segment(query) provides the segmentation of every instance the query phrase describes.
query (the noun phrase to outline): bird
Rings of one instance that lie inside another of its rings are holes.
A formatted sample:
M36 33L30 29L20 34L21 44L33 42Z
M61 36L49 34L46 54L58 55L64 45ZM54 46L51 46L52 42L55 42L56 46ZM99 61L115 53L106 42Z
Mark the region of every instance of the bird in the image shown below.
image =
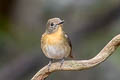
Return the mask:
M72 47L71 42L67 34L64 32L63 27L64 20L62 20L59 18L52 18L48 20L46 25L46 29L41 38L41 47L42 51L46 57L48 57L50 60L48 65L50 68L50 64L51 65L53 60L56 60L61 59L61 67L64 61L64 58L71 57L69 58L73 58L72 53Z

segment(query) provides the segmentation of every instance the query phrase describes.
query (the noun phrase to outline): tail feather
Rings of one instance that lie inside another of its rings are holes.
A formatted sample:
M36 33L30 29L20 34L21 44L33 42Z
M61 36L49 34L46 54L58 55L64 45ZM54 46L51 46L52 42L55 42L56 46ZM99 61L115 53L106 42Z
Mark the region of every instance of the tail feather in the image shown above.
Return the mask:
M73 58L72 59L75 57L71 54L70 53L69 58Z

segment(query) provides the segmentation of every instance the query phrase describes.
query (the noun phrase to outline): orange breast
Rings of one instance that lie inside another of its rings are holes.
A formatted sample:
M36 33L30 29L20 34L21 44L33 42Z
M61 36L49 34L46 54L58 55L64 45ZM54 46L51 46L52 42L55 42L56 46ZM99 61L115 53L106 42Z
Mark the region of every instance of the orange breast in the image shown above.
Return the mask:
M41 39L41 47L43 52L48 58L57 59L62 59L64 57L68 57L70 53L71 49L71 48L66 40L65 35L64 37L64 33L61 28L60 26L57 31L53 33L50 34L44 33Z
M45 44L54 45L61 43L64 39L63 37L63 33L61 29L61 27L55 32L50 34L46 34L43 38L44 40L42 41L45 41Z

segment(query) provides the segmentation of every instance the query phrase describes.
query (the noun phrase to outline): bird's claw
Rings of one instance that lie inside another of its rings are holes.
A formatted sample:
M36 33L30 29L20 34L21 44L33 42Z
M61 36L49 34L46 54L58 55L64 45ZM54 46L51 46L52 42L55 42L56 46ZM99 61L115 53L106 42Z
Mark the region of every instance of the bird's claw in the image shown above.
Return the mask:
M48 66L48 72L49 72L51 64L52 64L52 61L49 61Z
M63 58L60 62L60 68L61 68L64 62L64 60Z

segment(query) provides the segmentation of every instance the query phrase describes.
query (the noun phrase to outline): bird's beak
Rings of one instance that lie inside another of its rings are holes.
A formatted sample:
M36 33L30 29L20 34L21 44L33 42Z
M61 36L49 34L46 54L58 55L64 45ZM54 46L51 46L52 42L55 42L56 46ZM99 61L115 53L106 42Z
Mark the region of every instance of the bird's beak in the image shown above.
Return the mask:
M61 20L63 21L57 24L58 25L65 23L64 22L64 20Z

